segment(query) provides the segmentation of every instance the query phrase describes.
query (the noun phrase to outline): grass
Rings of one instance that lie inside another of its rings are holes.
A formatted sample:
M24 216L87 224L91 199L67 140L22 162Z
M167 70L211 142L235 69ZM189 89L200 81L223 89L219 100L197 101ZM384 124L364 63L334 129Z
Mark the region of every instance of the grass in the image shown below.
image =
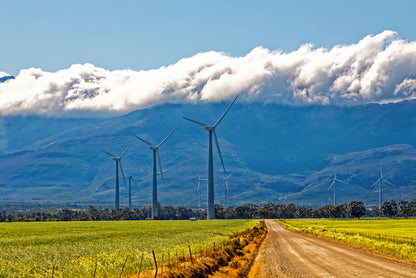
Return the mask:
M163 267L159 273L162 277L214 277L226 277L228 278L247 277L260 245L267 233L267 230L263 222L254 228L246 231L233 238L220 247L202 253L198 256L194 256L193 260L184 260L176 261L168 265L163 273ZM155 276L153 271L148 271L140 277L153 277ZM135 274L133 277L138 278Z
M279 222L285 225L288 229L306 232L321 237L327 238L346 243L360 246L375 250L407 260L416 264L416 219L364 219L360 220L342 219L337 220L325 219L292 219L290 220L279 220Z
M212 220L206 221L112 221L17 223L0 223L0 277L119 277L121 272L126 275L151 267L153 260L151 250L155 251L158 261L171 259L175 259L177 255L189 254L188 246L191 246L193 254L213 247L214 243L218 245L229 239L237 233L253 227L259 222L250 220Z

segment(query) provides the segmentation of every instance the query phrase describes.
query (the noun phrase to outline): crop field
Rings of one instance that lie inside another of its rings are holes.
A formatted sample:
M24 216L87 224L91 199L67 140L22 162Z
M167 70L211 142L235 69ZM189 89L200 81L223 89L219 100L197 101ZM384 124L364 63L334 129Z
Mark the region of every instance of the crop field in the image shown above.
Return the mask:
M259 222L251 220L229 220L187 221L112 221L56 222L0 223L0 277L116 277L128 275L150 267L153 263L152 249L154 250L158 261L166 261L182 255L189 255L189 245L193 254L223 243L237 233L253 227Z
M411 261L416 264L416 219L363 219L359 220L345 219L334 220L328 219L291 219L289 220L279 220L279 222L285 225L288 229L306 232L321 237L332 239L338 241L361 246L376 250Z

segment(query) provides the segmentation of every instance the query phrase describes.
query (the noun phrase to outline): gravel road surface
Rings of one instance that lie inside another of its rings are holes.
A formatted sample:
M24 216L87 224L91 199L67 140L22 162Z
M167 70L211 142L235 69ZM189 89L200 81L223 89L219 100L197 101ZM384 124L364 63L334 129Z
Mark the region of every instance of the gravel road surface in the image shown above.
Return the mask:
M416 267L400 263L340 244L317 238L303 234L289 231L275 221L271 220L267 220L268 234L262 246L248 278L291 277L403 277L416 277Z

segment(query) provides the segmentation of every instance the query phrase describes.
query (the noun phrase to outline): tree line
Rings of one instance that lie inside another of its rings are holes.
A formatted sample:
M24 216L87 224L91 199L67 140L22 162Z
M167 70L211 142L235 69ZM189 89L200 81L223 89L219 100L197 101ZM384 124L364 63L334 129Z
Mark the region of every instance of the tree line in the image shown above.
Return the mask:
M301 206L296 206L292 203L288 204L279 204L267 203L261 206L251 203L236 207L230 207L224 208L219 205L215 205L215 218L220 219L242 219L265 218L271 219L277 218L359 218L364 216L373 217L378 217L383 216L391 218L396 216L409 217L416 216L416 199L410 202L406 201L401 201L397 203L393 200L389 201L385 201L379 209L367 209L362 201L352 201L348 204L332 205L326 205L317 209ZM126 208L122 209L101 209L90 206L86 209L61 209L57 211L47 212L7 213L5 210L0 213L0 222L47 221L88 221L121 220L143 220L151 218L151 207L146 207L131 209ZM206 219L206 211L203 209L193 209L182 207L163 206L159 203L158 210L159 220L184 220L192 217L200 219Z

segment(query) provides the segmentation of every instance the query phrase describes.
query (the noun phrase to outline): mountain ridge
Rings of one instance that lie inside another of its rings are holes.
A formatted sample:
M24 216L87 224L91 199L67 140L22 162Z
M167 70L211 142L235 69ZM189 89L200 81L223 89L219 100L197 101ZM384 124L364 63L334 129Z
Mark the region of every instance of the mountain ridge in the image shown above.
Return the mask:
M416 101L407 101L398 103L381 105L375 104L352 107L317 106L295 107L272 104L235 104L216 130L227 172L235 172L229 181L230 190L228 204L235 205L246 203L285 202L315 206L330 203L332 194L327 189L331 180L331 171L334 153L341 166L336 174L345 179L355 181L356 194L345 194L345 199L340 195L339 201L347 201L351 198L360 199L371 205L375 205L374 192L365 186L371 180L369 170L377 172L376 164L381 162L395 166L404 178L393 176L394 181L401 184L406 182L409 192L414 192L412 180L416 178L413 169L416 169L413 144L416 140L416 136L411 129L416 124L416 116L412 114L416 106ZM169 104L136 111L120 116L103 119L86 119L68 123L54 134L32 139L28 145L21 143L12 151L0 153L0 202L22 201L34 203L52 201L63 203L95 204L112 207L114 199L114 163L101 150L118 154L131 142L135 142L123 160L126 175L134 174L138 186L132 195L136 205L146 205L150 204L151 170L148 164L152 154L146 145L133 138L137 135L155 144L159 142L176 126L181 126L160 149L162 167L167 170L165 184L159 183L159 199L162 204L196 206L196 188L197 180L194 171L202 176L206 176L207 144L207 132L200 127L184 121L182 116L211 124L222 114L229 103L199 105ZM219 159L214 152L215 202L222 205L223 187ZM25 130L16 125L13 129L6 129L6 136L19 137ZM351 160L367 171L350 172ZM122 188L121 203L126 204L127 191ZM29 127L31 119L20 125ZM351 173L352 177L348 179L343 172ZM204 201L206 193L203 185L202 195ZM3 116L0 121L13 121ZM41 116L36 127L42 126Z

